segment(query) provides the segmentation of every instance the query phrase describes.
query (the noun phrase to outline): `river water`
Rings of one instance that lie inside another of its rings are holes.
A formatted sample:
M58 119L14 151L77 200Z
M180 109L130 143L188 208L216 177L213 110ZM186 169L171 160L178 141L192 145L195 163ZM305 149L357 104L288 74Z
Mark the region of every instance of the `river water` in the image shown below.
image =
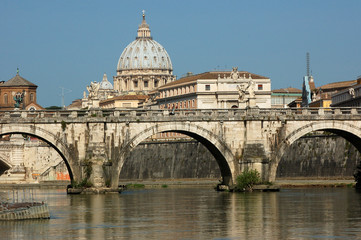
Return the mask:
M0 222L0 239L7 239L361 239L361 194L350 188L332 188L284 189L279 192L228 193L224 192L216 192L211 188L167 188L157 189L129 190L119 194L97 195L67 195L64 190L36 190L35 197L47 201L51 212L51 219L43 220L29 220L5 222Z

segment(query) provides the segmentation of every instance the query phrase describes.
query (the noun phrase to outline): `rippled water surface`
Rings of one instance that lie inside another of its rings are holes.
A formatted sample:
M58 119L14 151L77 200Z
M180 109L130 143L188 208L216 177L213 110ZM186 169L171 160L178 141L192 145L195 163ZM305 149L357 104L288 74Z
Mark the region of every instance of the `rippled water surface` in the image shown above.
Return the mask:
M297 189L283 190L279 192L263 193L256 192L244 194L221 193L207 188L188 188L170 189L157 189L126 191L121 194L97 195L66 195L65 190L37 190L36 198L48 201L51 213L51 220L29 220L6 222L0 222L0 239L7 239L361 239L361 194L352 189L346 188Z

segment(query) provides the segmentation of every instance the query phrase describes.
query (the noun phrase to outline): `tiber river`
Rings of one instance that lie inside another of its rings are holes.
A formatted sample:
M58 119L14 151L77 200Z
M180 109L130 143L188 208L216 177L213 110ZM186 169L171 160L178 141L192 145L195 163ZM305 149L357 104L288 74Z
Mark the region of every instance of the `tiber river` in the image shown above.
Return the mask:
M51 220L30 220L7 222L0 222L0 239L7 239L158 239L331 239L361 239L361 194L350 188L319 188L297 189L284 189L279 192L270 192L262 193L258 192L235 194L236 193L216 192L210 188L168 188L133 190L126 191L121 194L97 195L67 195L64 190L37 190L36 197L45 200L49 205L51 212Z

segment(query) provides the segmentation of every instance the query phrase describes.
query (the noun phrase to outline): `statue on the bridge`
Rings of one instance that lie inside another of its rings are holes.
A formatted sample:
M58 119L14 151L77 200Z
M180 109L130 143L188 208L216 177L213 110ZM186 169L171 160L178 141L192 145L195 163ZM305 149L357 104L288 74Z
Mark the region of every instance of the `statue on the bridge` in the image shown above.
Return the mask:
M24 98L25 92L24 90L22 93L19 92L15 94L15 96L13 98L15 102L14 106L15 108L19 108L21 103L22 103Z
M87 89L89 93L88 95L88 99L90 99L97 98L98 96L98 92L100 87L100 83L98 83L95 81L93 82L91 82L90 86L87 86Z

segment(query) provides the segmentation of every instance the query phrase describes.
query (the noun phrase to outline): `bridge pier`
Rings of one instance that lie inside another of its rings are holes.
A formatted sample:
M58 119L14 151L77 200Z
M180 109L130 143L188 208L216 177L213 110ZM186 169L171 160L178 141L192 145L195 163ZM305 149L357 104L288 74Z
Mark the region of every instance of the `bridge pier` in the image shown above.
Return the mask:
M269 158L267 155L263 144L259 143L251 143L249 144L245 144L242 158L240 162L240 172L242 172L246 170L256 170L260 173L262 181L269 181Z
M88 146L85 160L83 162L83 167L82 171L83 175L83 179L86 179L90 181L95 188L101 188L106 186L106 177L107 177L104 170L104 164L108 162L108 158L106 153L105 150L105 143L90 143Z

